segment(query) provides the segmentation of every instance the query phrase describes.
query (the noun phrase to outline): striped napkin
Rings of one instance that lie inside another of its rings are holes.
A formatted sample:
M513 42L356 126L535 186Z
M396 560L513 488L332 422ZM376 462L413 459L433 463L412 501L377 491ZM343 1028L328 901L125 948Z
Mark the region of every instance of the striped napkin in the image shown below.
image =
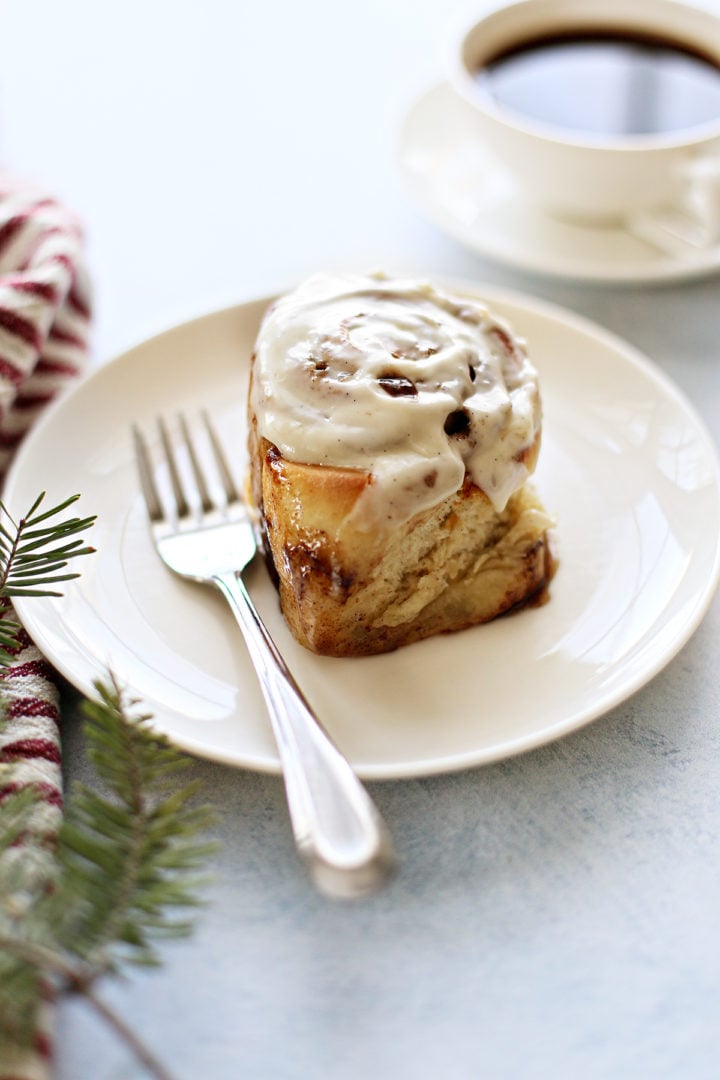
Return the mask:
M81 371L87 357L90 314L89 284L84 264L82 230L78 219L57 201L32 185L0 172L0 484L19 443L45 406ZM23 634L13 663L0 674L0 695L4 703L5 723L0 733L0 800L30 784L42 795L25 845L33 849L23 854L41 861L59 825L62 805L61 753L59 731L58 691L52 670L27 636ZM42 1080L47 1076L50 1050L47 1014L39 1017L35 1052L14 1061L0 1061L0 1080Z

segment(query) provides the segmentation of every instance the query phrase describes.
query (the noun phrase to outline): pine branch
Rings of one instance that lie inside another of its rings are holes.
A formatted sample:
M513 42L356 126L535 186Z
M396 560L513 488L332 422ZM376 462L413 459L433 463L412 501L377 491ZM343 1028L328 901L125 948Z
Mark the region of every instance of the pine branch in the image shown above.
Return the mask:
M214 818L207 808L190 805L198 787L192 783L174 790L177 774L188 763L149 727L149 717L132 715L138 703L126 701L115 681L97 686L97 700L85 703L89 752L104 790L103 794L79 785L69 801L55 852L38 843L33 819L41 804L41 796L31 785L0 800L0 1060L14 1060L18 1052L30 1047L36 1035L38 1008L49 993L78 993L106 1021L156 1080L168 1080L169 1074L126 1024L97 994L96 985L102 976L128 962L158 964L157 940L190 932L192 920L177 915L199 905L198 891L206 880L200 872L215 845L197 839ZM59 596L56 586L79 575L66 571L70 560L93 551L77 536L93 524L94 517L58 519L79 497L74 496L48 510L42 510L43 493L17 523L0 501L0 670L11 662L17 649L20 626L13 615L12 596ZM0 728L6 703L0 681Z
M198 788L194 783L173 791L172 785L189 760L178 755L164 739L151 731L148 716L129 716L138 703L125 703L117 685L97 685L98 701L85 703L88 754L101 780L110 788L112 800L78 786L60 833L58 854L67 885L79 897L92 898L92 902L77 906L75 923L69 930L74 951L98 967L113 967L115 955L134 963L157 964L152 938L173 936L188 933L192 925L187 918L180 919L169 913L196 905L195 891L202 882L195 873L213 848L194 838L211 823L208 811L188 805Z
M97 700L85 702L88 753L104 789L102 793L79 784L68 801L50 876L35 884L23 878L22 861L10 857L27 824L34 805L31 790L0 802L0 1018L0 1042L20 1044L32 1034L32 1015L47 980L57 991L81 994L127 1042L154 1077L168 1075L96 993L96 983L106 973L118 970L125 963L158 964L157 940L190 932L192 923L185 913L199 904L198 891L206 881L201 872L215 845L198 838L215 818L207 807L194 806L197 784L176 787L178 774L189 762L151 729L149 716L137 715L137 702L128 701L116 683L96 684Z
M73 539L93 525L95 517L57 519L80 497L75 495L47 510L39 512L46 495L41 493L24 516L16 522L3 502L0 501L0 668L11 662L20 628L12 613L11 597L58 596L63 595L54 587L79 575L73 572L63 573L71 559L92 553L94 549L84 544L83 539Z

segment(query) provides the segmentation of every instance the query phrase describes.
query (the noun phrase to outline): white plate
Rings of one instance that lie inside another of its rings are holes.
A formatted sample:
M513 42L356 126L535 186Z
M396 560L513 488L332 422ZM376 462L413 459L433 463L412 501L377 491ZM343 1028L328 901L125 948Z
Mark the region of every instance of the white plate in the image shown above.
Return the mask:
M549 603L476 629L432 639L381 657L341 660L314 656L292 641L262 564L249 582L259 607L302 686L339 745L366 779L415 776L479 765L545 743L581 726L631 695L665 665L698 626L719 576L720 486L715 452L699 420L675 387L648 361L596 326L554 307L511 294L483 289L482 295L526 337L542 375L546 419L537 485L548 508L557 515L559 567ZM98 549L60 600L28 599L18 604L21 619L46 655L83 692L109 667L142 698L172 741L201 756L260 770L277 771L278 761L251 667L236 627L219 594L170 575L151 546L137 485L128 428L134 419L152 430L156 413L208 406L235 458L239 475L244 469L246 375L254 337L266 300L208 315L145 342L94 373L48 414L25 444L8 481L6 500L17 514L45 487L52 499L82 491L81 511L100 515L90 538Z
M620 228L582 226L555 219L523 200L511 177L476 136L470 107L446 84L440 84L422 95L408 111L399 133L397 155L399 168L411 199L428 219L474 252L524 270L579 280L652 282L679 280L705 275L720 268L720 243L700 248L687 243L652 220L637 223L645 238Z

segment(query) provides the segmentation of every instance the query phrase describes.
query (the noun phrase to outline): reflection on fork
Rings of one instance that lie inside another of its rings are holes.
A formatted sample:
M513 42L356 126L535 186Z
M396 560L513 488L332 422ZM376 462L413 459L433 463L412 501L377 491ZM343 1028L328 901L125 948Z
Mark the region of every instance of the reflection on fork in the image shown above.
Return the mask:
M250 512L239 494L218 436L206 412L202 414L205 447L201 453L184 416L178 417L179 440L186 456L187 469L181 470L167 423L159 418L158 428L169 480L163 499L157 484L147 442L137 425L133 430L138 469L154 542L163 563L180 576L218 588L229 604L240 627L259 680L278 746L296 843L318 888L332 896L358 896L377 888L391 872L394 861L390 838L374 804L351 768L327 735L296 683L247 592L241 574L258 553ZM209 460L214 478L203 463Z

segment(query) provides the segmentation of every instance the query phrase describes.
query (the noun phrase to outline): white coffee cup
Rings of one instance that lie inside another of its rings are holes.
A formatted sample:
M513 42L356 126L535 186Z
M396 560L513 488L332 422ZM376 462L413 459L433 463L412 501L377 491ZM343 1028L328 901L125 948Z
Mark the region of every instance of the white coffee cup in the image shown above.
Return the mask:
M541 205L549 213L566 219L607 223L678 206L703 219L713 240L720 231L720 116L704 124L664 134L612 135L600 137L547 124L506 108L478 87L478 72L488 62L521 43L573 32L603 32L651 35L709 57L720 69L720 18L709 11L674 0L521 0L490 10L463 32L451 55L451 84L471 107L477 135L512 174L525 197Z

